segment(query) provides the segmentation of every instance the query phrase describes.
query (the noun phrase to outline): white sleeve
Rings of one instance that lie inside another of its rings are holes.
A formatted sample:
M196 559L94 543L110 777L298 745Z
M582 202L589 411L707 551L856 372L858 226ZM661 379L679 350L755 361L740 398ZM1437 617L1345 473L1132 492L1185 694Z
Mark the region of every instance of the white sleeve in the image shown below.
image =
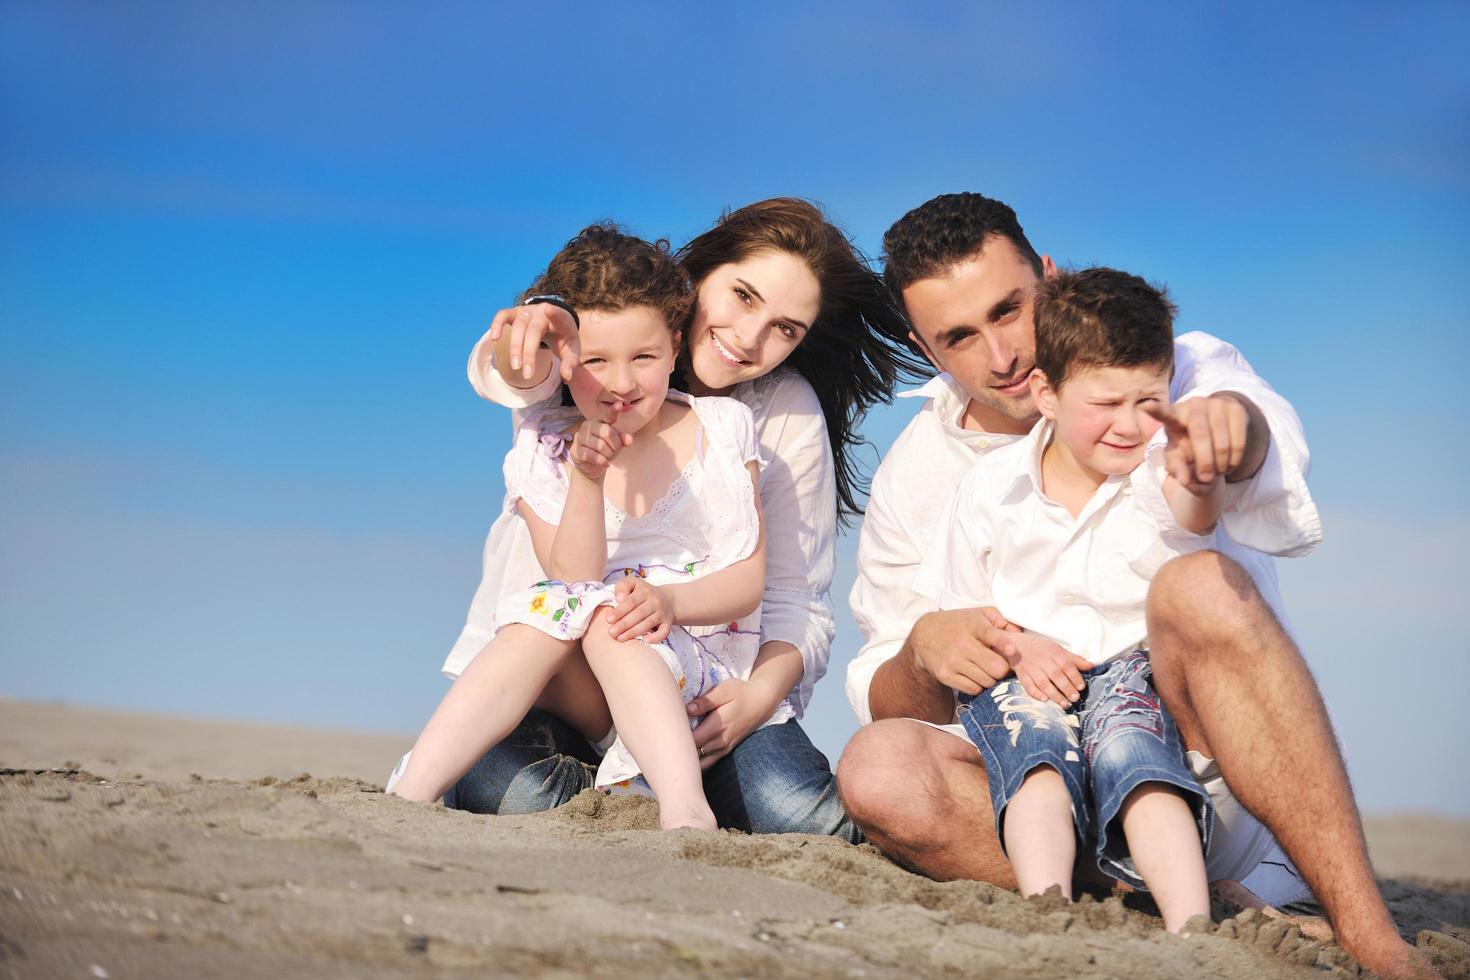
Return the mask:
M886 477L883 465L875 476L860 534L857 559L857 577L849 599L851 610L865 642L846 669L846 692L850 705L862 726L873 721L868 693L876 671L899 652L917 619L938 607L933 601L913 589L922 559L923 543L901 519L898 506L902 502Z
M542 521L554 526L560 523L569 483L568 463L565 454L570 437L562 438L552 420L541 412L529 412L519 423L511 450L507 455L503 468L507 510L518 501L524 501Z
M494 346L487 331L473 347L468 360L467 373L471 385L482 398L512 409L525 409L548 402L558 394L561 384L558 359L553 355L550 370L546 378L531 388L520 388L510 385L495 367Z
M836 522L836 494L834 465L824 417L814 390L799 374L787 373L764 393L759 440L764 465L760 477L760 496L766 530L766 579L761 611L762 642L783 641L799 649L803 660L803 675L788 698L799 718L810 700L814 684L825 674L836 627L827 602L833 572Z
M916 591L931 598L941 610L966 609L996 605L990 575L991 547L986 518L986 507L971 505L970 481L966 479L952 496L944 517L934 530L934 544L925 555L914 584Z
M1270 429L1270 446L1260 472L1240 485L1220 522L1233 541L1267 554L1290 557L1308 554L1322 540L1321 519L1306 483L1311 459L1301 422L1292 406L1255 372L1236 348L1207 334L1192 331L1176 338L1175 376L1170 390L1173 400L1230 392L1242 395L1260 409Z

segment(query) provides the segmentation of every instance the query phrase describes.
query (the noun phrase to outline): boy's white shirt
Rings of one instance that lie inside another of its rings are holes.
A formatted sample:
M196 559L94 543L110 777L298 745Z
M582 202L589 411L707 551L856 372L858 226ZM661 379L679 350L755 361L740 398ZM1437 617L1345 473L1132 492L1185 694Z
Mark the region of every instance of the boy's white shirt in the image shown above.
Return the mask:
M851 594L852 611L866 642L848 667L846 692L861 725L872 721L868 695L873 676L882 664L896 655L919 617L940 607L915 586L927 550L938 545L949 500L969 470L998 450L1026 437L967 431L962 423L969 396L947 375L940 375L919 389L899 396L926 398L926 403L897 439L876 473L859 543L857 580ZM1176 337L1172 401L1230 391L1246 397L1263 413L1271 433L1270 449L1258 474L1235 490L1231 510L1222 517L1221 529L1238 548L1231 554L1247 568L1269 604L1284 621L1273 560L1262 552L1284 556L1306 554L1321 540L1321 523L1307 487L1309 453L1299 418L1288 402L1259 377L1234 347L1207 334L1192 332Z
M1109 477L1094 491L1076 517L1043 493L1042 459L1057 427L1043 419L1024 438L992 453L962 478L915 580L914 590L946 610L994 606L1010 621L1100 666L1137 648L1147 637L1145 606L1149 585L1161 566L1174 557L1209 548L1225 553L1262 578L1259 587L1275 589L1274 577L1265 576L1259 554L1234 543L1223 531L1224 518L1210 533L1194 534L1180 527L1163 494L1165 433L1161 428L1148 445L1143 462L1128 473ZM1225 514L1237 514L1247 489L1244 483L1228 487Z
M795 371L782 368L736 386L727 394L751 408L762 460L759 488L766 533L766 578L761 610L761 641L785 641L801 652L804 673L786 698L799 719L810 702L814 685L826 672L835 625L827 599L835 562L836 512L835 469L822 409L812 386ZM544 577L523 521L503 513L489 531L483 553L482 580L472 601L463 630L441 668L448 677L457 677L493 636L494 609L501 597ZM513 425L519 425L519 412L554 397L560 390L559 366L554 358L548 378L529 390L508 385L495 367L488 332L471 351L467 368L470 383L483 398L514 409Z

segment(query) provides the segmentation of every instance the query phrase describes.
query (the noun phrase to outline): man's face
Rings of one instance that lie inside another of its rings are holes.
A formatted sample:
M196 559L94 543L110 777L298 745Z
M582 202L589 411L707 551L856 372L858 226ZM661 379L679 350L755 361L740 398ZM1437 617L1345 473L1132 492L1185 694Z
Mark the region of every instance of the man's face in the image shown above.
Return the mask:
M992 235L986 238L980 251L934 277L914 281L902 293L914 334L935 366L951 374L970 397L964 426L995 432L1024 433L1038 418L1028 379L1035 365L1034 300L1038 277L1007 237ZM1049 257L1043 257L1043 270L1048 277L1056 273Z

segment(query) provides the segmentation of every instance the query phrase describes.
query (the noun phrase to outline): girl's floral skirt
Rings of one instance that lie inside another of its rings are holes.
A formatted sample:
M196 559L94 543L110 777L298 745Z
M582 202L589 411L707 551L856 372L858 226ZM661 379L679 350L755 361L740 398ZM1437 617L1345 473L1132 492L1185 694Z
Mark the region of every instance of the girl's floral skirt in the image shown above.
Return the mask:
M495 620L496 631L513 622L531 626L551 636L568 641L580 639L588 629L598 608L617 607L614 586L601 582L567 582L548 580L539 582L526 591L507 595L497 606ZM664 642L644 644L659 655L675 679L685 704L713 689L723 681L739 675L732 657L732 645L746 646L759 641L754 632L735 629L733 625L711 632L700 629L698 636L680 626L672 627ZM640 767L618 737L607 750L597 773L596 787L612 792L630 792L652 795L640 774ZM701 719L691 718L691 728Z

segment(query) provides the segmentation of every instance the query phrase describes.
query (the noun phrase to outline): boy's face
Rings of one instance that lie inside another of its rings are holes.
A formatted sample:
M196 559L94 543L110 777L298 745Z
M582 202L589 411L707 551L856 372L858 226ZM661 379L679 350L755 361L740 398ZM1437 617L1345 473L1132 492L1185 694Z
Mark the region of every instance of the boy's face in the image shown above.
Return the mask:
M612 408L618 408L615 429L632 435L654 419L665 399L675 354L674 335L662 314L648 307L637 306L618 311L579 310L581 358L568 385L575 405L586 419L599 420Z
M1145 365L1132 367L1081 367L1073 370L1058 392L1040 370L1033 373L1031 386L1037 407L1043 416L1056 422L1055 439L1082 467L1104 476L1127 474L1142 462L1148 442L1162 424L1144 411L1145 406L1157 407L1169 403L1169 370L1163 365Z
M935 366L951 375L970 397L966 425L994 432L1025 433L1038 417L1028 380L1035 363L1035 292L1039 280L1032 266L1004 235L987 236L980 251L938 275L911 283L903 292L904 304L912 326L912 336L920 343ZM1049 257L1043 257L1043 271L1048 277L1056 273Z

